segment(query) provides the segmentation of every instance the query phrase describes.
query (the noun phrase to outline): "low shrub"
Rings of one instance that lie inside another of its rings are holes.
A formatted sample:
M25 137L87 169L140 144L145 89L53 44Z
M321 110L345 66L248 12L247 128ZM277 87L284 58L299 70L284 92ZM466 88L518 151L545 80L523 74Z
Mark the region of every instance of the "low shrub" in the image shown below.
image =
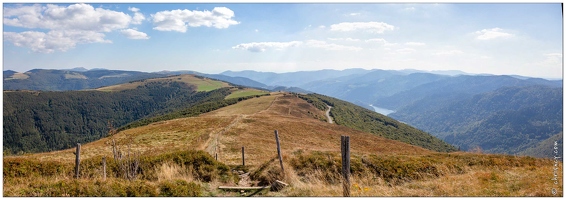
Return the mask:
M201 186L193 182L189 183L183 180L174 180L172 181L165 181L159 184L160 193L159 196L168 197L197 197L202 196L202 190Z

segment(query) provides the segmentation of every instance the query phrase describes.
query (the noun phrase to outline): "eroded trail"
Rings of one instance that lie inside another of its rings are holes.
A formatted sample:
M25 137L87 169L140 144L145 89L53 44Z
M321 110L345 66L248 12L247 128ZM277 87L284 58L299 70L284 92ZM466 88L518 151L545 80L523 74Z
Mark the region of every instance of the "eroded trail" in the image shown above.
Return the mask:
M239 115L227 126L222 130L211 134L208 141L206 143L206 151L212 155L213 156L219 155L220 153L220 147L219 139L221 135L229 130L240 121L243 117L243 115Z
M326 112L326 116L328 120L329 121L327 122L332 124L333 122L333 120L331 116L330 115L330 111L332 107L328 105L327 104L328 110Z

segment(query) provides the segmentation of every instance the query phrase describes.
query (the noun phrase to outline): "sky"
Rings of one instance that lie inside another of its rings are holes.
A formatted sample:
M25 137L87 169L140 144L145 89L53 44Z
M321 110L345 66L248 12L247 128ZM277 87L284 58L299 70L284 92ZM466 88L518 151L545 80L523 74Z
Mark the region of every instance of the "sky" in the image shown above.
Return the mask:
M258 3L197 4L193 3L143 4L126 3L110 4L106 3L76 4L17 4L3 3L3 69L23 72L33 69L68 69L78 67L141 71L146 72L188 70L214 74L229 70L235 71L250 70L269 72L282 72L356 68L375 69L459 70L470 73L504 74L548 78L561 78L563 74L563 17L560 3L533 4L425 3L411 4L359 3L355 4L305 3L294 4Z

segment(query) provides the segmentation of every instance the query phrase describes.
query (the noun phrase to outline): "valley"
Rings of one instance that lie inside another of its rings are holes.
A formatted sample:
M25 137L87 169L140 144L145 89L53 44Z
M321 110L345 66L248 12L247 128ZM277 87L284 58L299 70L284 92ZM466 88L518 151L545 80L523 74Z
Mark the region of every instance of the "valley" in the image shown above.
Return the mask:
M375 106L372 104L368 105L373 108L375 112L385 115L388 115L395 112L394 110L390 110L388 109Z

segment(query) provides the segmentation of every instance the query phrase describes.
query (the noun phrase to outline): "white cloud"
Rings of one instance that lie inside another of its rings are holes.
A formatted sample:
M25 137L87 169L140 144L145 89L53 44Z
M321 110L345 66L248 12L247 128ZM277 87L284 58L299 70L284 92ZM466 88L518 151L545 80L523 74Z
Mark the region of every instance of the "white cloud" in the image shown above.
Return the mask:
M55 51L61 51L65 52L69 49L74 48L76 44L85 43L112 43L108 40L104 40L105 34L91 31L49 31L48 33L32 31L28 31L19 33L11 32L4 32L4 40L12 42L16 46L31 48L33 52L48 53L52 53Z
M409 7L405 8L402 10L407 11L411 12L416 10L416 8L414 7Z
M387 43L387 41L385 39L381 38L375 38L371 39L365 40L365 42L374 42L383 43Z
M298 41L293 41L289 42L263 42L245 43L234 46L233 49L238 49L247 50L251 52L263 52L270 49L281 50L285 48L298 46L302 44L302 42Z
M562 54L560 53L550 53L548 54L544 54L545 58L546 59L538 64L543 66L545 66L543 65L552 66L561 66L562 64Z
M139 12L139 9L134 7L130 7L127 9L133 12Z
M463 52L459 50L449 50L445 51L441 51L434 54L435 55L452 55L463 54Z
M238 49L247 50L251 52L263 52L272 49L278 50L282 50L286 48L293 47L303 46L313 48L318 48L326 50L342 50L357 51L362 49L362 48L351 46L340 45L318 40L308 40L304 42L300 41L282 42L263 42L245 43L234 46L233 49Z
M119 31L128 38L131 39L149 39L148 35L145 33L138 31L134 29L126 29Z
M326 28L326 26L322 25L321 25L318 27L322 29Z
M360 13L351 13L348 15L353 16L358 16L362 14Z
M260 31L257 29L254 30L256 33Z
M405 48L401 49L397 49L396 52L401 53L411 53L416 51L415 49L409 48Z
M134 16L133 19L132 24L140 24L145 20L145 16L141 13L140 13L138 8L132 7L130 7L127 9L133 12L134 12Z
M127 28L132 21L132 17L124 13L100 8L94 8L90 5L81 3L70 5L66 7L49 4L45 6L36 5L11 8L4 8L4 25L27 28L37 28L55 30L76 30L85 31L108 32L119 29Z
M363 49L359 47L341 45L330 43L324 42L326 41L314 40L307 40L305 44L307 45L305 46L316 48L321 48L327 50L339 50L358 51Z
M426 45L426 43L418 42L408 42L404 43L405 45L412 46L422 46Z
M379 43L383 45L384 46L394 46L398 44L395 43L391 43L382 38L371 38L373 39L369 39L365 40L365 42L374 43Z
M513 37L514 35L509 33L503 32L503 29L499 28L494 28L490 29L484 29L480 31L476 31L475 34L477 34L477 37L476 38L480 40L489 40L499 38L506 38Z
M220 29L228 28L229 26L241 23L232 19L235 16L233 11L228 8L224 7L216 7L211 11L193 11L185 9L183 10L179 10L161 11L151 15L153 19L154 28L153 29L161 31L171 31L186 32L188 26L193 27L201 27L199 26L214 27Z
M128 37L142 38L145 33L128 31L124 32L131 24L140 24L146 18L140 13L138 8L128 8L134 13L133 17L125 13L102 8L95 8L88 4L79 3L66 6L62 6L50 4L44 5L37 4L31 5L18 5L11 7L4 7L4 25L31 29L46 29L44 31L4 32L5 40L11 42L16 46L30 48L33 52L52 53L56 51L66 51L74 47L78 44L97 43L111 43L111 40L104 40L105 34L103 33L121 30L122 34L129 34Z
M335 24L331 25L331 30L334 31L338 31L347 32L351 31L364 30L368 32L375 33L383 33L386 31L390 31L394 30L395 27L386 23L382 22L342 22L344 23Z
M360 41L359 39L347 38L327 38L328 40L335 41L344 41L355 42Z
M555 57L562 58L563 55L560 53L547 53L549 54L544 54L544 56L549 57Z

